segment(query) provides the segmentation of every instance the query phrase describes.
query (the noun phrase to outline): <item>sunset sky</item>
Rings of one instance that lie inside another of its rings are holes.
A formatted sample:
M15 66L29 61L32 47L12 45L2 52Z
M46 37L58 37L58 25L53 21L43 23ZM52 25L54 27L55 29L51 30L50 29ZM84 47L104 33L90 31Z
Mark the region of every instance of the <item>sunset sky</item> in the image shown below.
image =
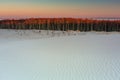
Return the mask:
M0 0L0 18L17 18L34 17L120 17L120 0Z

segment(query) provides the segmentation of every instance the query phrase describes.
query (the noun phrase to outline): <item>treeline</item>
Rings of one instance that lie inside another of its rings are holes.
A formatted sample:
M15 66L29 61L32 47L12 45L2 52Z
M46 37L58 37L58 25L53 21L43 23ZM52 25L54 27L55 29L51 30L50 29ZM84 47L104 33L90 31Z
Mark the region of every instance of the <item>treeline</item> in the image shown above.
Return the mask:
M1 20L0 23L0 29L17 29L17 30L21 29L25 30L28 29L26 30L30 29L45 30L52 30L67 31L71 30L74 31L86 31L84 32L89 31L103 31L108 32L115 31L119 32L120 30L120 20L97 20L89 19L73 18L28 18L30 19L25 19L13 20L15 19L11 20Z

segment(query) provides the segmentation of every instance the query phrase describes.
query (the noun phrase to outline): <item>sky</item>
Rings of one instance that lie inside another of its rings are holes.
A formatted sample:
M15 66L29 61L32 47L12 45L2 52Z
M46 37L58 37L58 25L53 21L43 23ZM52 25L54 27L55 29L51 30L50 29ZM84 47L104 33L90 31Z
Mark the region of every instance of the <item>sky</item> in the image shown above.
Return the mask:
M34 17L120 17L120 0L0 0L0 18L17 18Z

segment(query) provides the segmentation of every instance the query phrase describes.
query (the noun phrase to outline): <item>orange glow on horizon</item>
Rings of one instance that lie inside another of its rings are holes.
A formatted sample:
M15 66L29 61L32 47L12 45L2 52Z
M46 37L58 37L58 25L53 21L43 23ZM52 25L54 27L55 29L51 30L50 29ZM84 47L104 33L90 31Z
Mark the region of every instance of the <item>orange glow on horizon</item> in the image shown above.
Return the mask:
M10 5L0 5L0 17L8 17L12 16L17 17L27 16L34 17L38 16L39 17L110 17L108 16L113 17L118 17L120 16L119 13L120 15L120 10L114 9L117 7L112 7L112 9L105 8L104 6L102 7L98 7L90 6L88 10L88 6L84 7L83 6L79 7L73 6L60 6L56 7L54 4L54 6L42 5L36 5L38 6L32 5L26 5L28 6L22 5L23 6L17 5L12 6Z

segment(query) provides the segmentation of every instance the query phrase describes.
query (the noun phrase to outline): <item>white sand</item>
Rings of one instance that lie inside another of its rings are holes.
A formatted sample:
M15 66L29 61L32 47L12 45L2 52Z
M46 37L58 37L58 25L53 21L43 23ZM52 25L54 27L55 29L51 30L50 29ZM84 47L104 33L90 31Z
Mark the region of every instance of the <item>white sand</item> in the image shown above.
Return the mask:
M42 32L43 35L40 35L38 31L33 32L31 31L26 31L25 34L23 30L17 32L12 30L0 30L0 80L120 80L120 34L118 33L108 33L110 34L102 33L89 32L87 33L70 33L69 37L67 32L65 35L61 32L55 32L54 38L52 34L46 35L46 32Z

